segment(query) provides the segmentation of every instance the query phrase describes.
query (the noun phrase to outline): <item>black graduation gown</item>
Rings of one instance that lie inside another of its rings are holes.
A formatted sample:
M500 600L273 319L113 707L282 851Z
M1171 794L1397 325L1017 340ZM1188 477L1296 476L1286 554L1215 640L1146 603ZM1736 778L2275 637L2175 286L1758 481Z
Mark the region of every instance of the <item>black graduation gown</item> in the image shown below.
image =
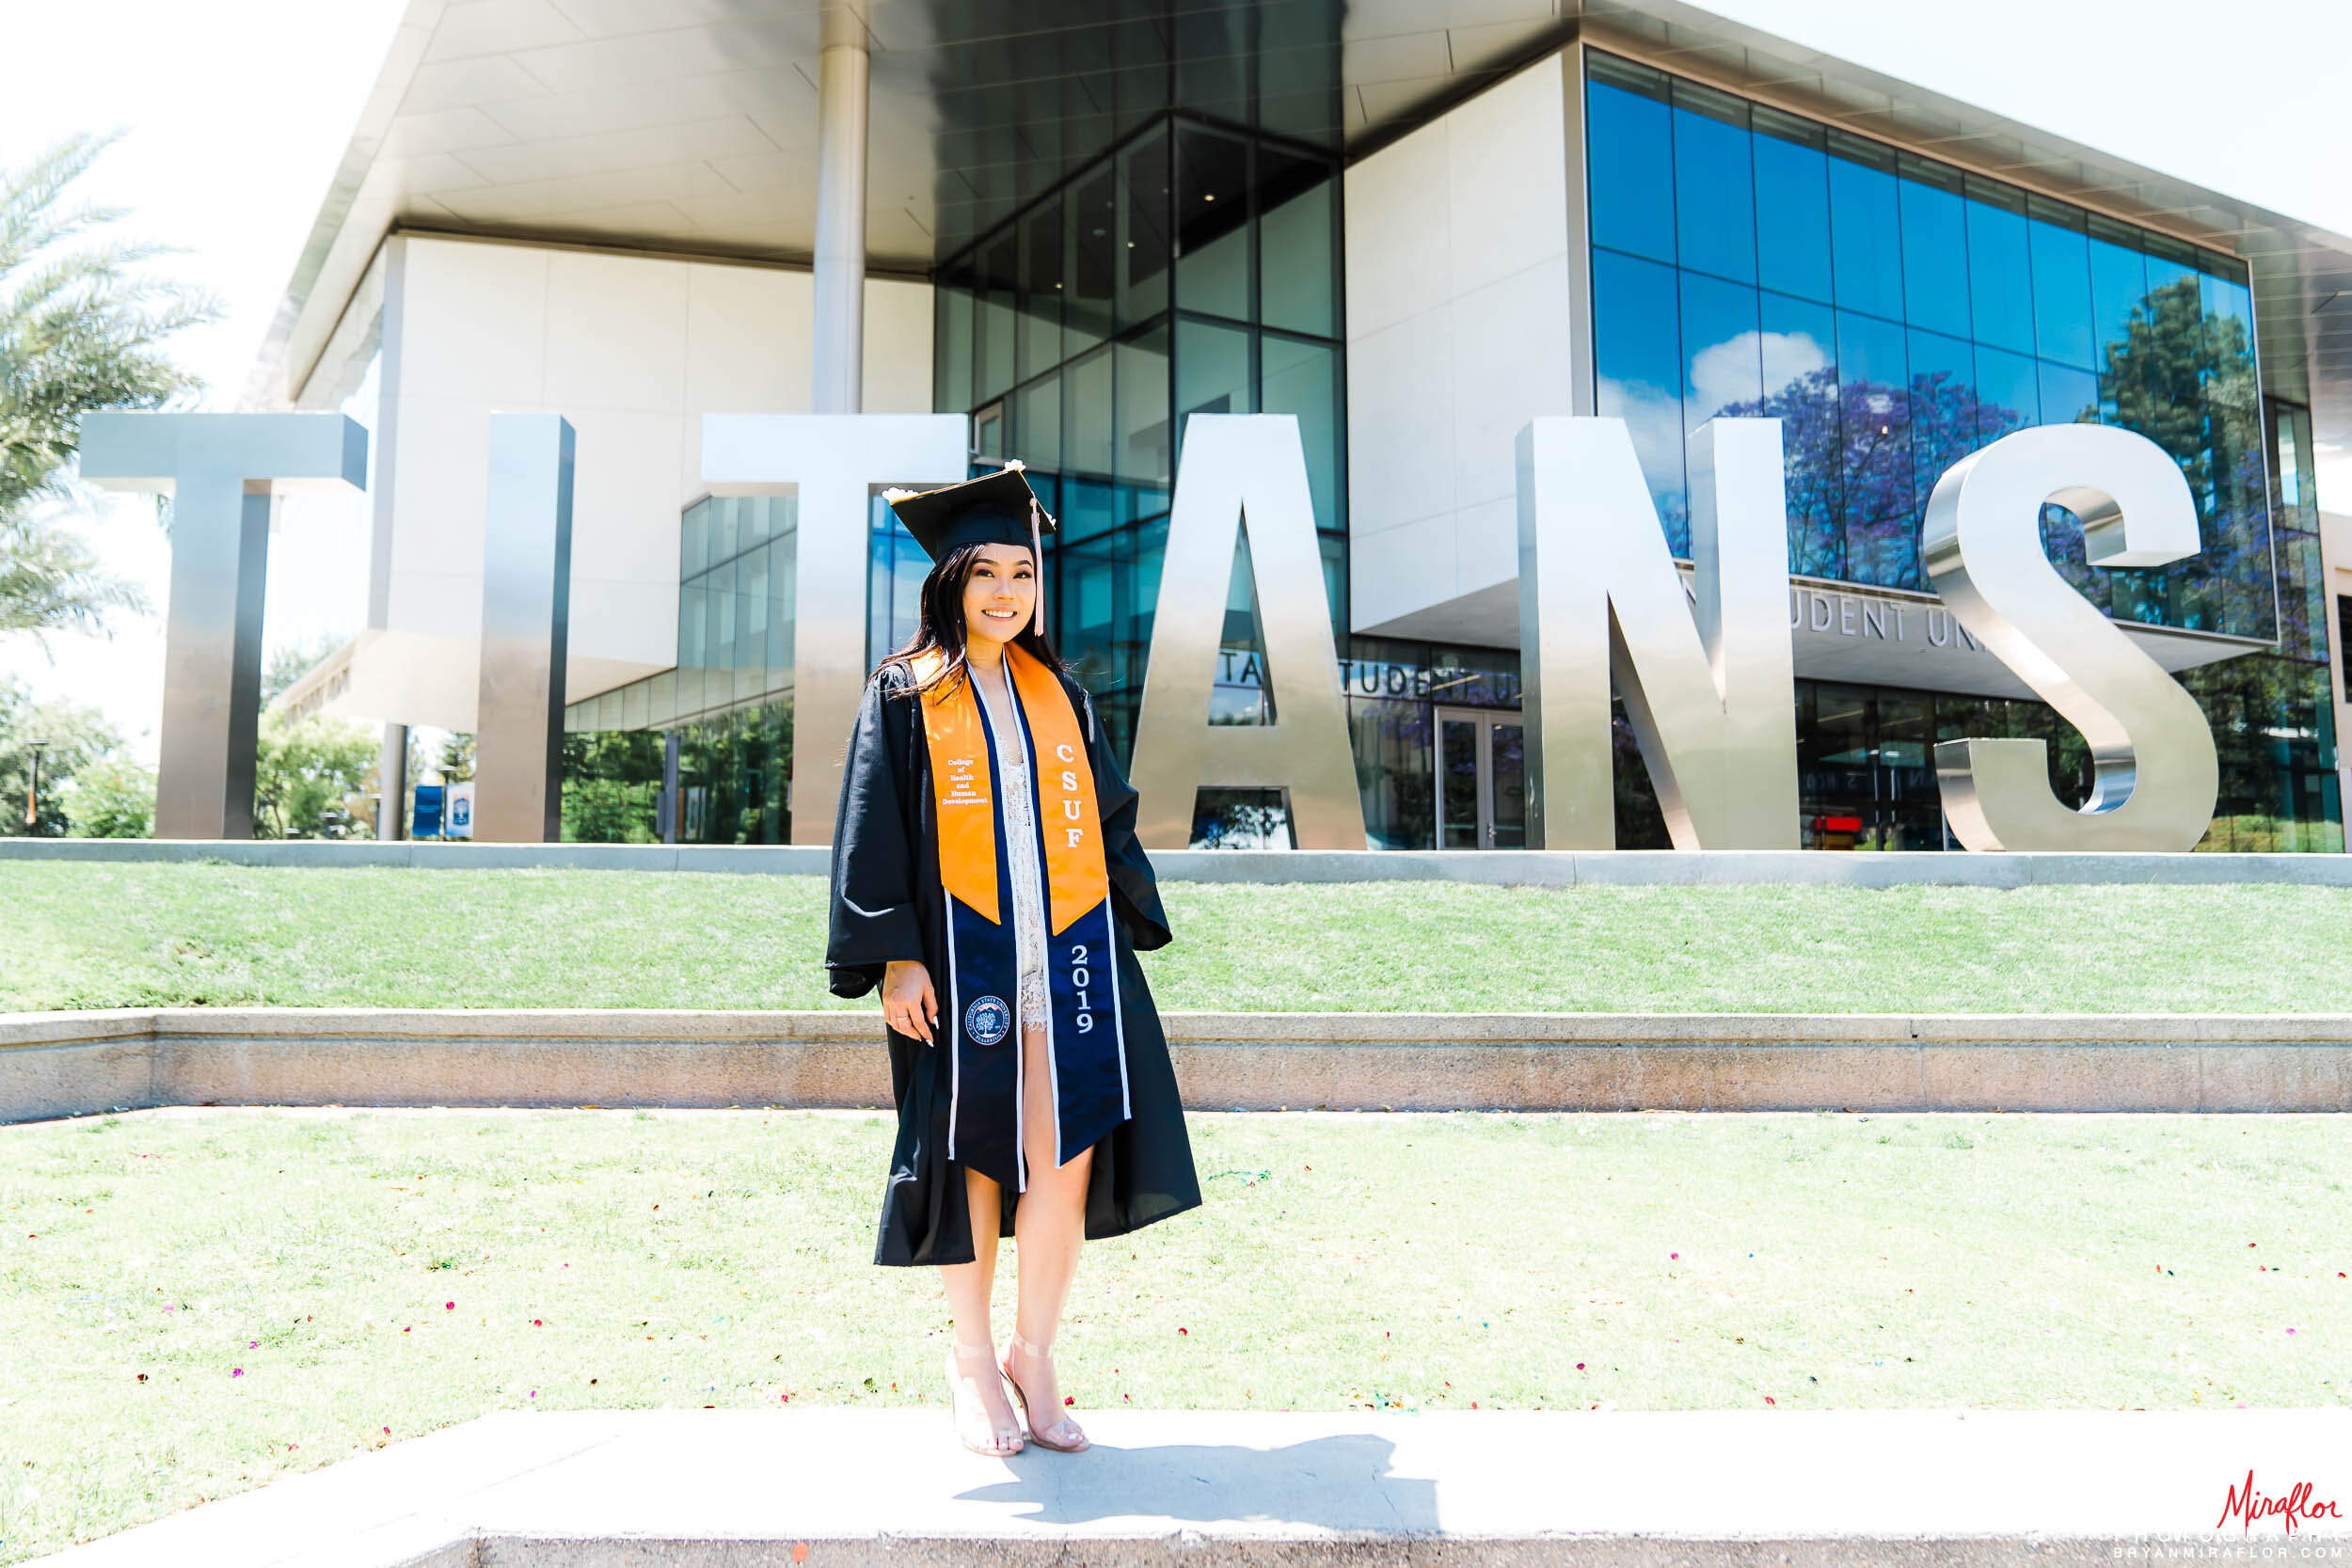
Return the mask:
M827 964L830 991L852 999L878 989L892 959L921 959L943 1002L933 1046L884 1025L899 1122L882 1206L874 1262L881 1265L952 1264L976 1260L963 1164L946 1156L951 1075L945 990L947 914L938 859L934 795L924 729L910 671L895 662L868 680L848 744L834 832ZM1133 834L1137 797L1119 767L1083 686L1059 675L1086 735L1104 837L1132 1115L1093 1147L1083 1233L1089 1241L1118 1236L1200 1204L1200 1193L1165 1035L1136 954L1171 942L1152 866ZM1020 1195L1012 1184L1001 1185L1000 1233L1009 1237Z

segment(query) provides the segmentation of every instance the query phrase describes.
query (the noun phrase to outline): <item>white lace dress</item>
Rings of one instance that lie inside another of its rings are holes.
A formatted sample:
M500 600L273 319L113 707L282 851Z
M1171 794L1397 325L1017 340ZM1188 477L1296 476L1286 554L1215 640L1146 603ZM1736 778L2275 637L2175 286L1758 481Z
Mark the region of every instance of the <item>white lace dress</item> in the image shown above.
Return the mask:
M993 680L976 671L975 685L987 703L991 723L993 768L1001 798L1013 892L1012 904L1020 990L1014 1012L1021 1024L1044 1024L1048 1019L1044 964L1046 916L1026 756L1006 683L1009 674L1001 669Z

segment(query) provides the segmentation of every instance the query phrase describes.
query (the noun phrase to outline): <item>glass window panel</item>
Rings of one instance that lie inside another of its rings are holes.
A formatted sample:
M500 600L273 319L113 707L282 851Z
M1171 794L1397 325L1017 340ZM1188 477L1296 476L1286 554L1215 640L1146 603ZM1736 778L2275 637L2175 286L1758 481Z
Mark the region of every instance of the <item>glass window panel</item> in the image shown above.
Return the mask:
M1490 769L1488 784L1491 829L1490 848L1524 848L1526 845L1526 787L1523 724L1518 721L1489 720L1484 721L1487 732Z
M2028 221L2037 354L2041 358L2088 371L2094 368L2093 320L2087 235L2037 219Z
M1255 412L1249 363L1250 336L1248 330L1184 320L1177 326L1175 360L1177 410L1180 421L1195 413L1247 414Z
M953 284L942 287L937 294L935 330L937 346L935 360L934 412L967 412L972 403L973 298L967 289Z
M1929 495L1945 469L1980 446L1979 419L1974 386L1973 347L1963 339L1915 329L1908 333L1909 415L1912 432L1915 472L1914 509L1923 514Z
M1848 580L1897 587L1910 586L1915 576L1915 531L1908 415L1905 330L1894 324L1842 310L1837 312L1841 435L1844 447L1841 478Z
M1747 107L1740 99L1677 80L1675 85L1673 123L1678 263L1683 267L1750 284L1756 280L1755 201Z
M1334 531L1344 527L1340 497L1342 444L1339 412L1342 405L1340 352L1332 347L1264 334L1261 341L1263 411L1296 417L1318 529Z
M1120 268L1116 318L1120 328L1138 324L1166 309L1168 302L1169 234L1170 209L1168 135L1156 131L1121 155L1120 166Z
M1860 310L1899 321L1903 309L1899 204L1895 176L1841 154L1828 160L1836 300L1841 310Z
M1073 478L1064 481L1063 510L1057 515L1057 539L1063 546L1108 531L1118 523L1115 486L1100 480Z
M1965 216L1956 176L1944 176L1934 166L1905 159L1915 176L1899 181L1905 312L1911 325L1955 338L1966 338L1970 332Z
M709 504L710 525L709 553L711 562L715 563L729 560L739 553L738 528L740 505L743 498L715 498Z
M681 585L679 605L677 665L681 668L699 668L703 661L707 635L707 590L705 583L700 580Z
M1625 420L1668 538L1687 532L1677 290L1674 269L1608 250L1593 251L1597 413Z
M1832 299L1832 257L1827 164L1820 128L1758 106L1754 112L1754 144L1759 280L1763 287L1824 303Z
M688 507L681 517L681 551L679 570L681 580L697 576L707 569L708 562L707 549L709 500L706 499Z
M2201 302L2206 314L2207 351L2213 356L2216 397L2226 405L2249 411L2255 407L2259 390L2254 380L2254 346L2250 294L2246 286L2206 274L2201 277Z
M766 496L753 496L739 499L739 545L747 549L770 538L772 531L773 502L776 498Z
M866 663L869 671L893 648L889 636L889 603L895 549L891 528L876 527L869 529L869 549Z
M1064 467L1073 471L1108 476L1113 470L1113 353L1104 348L1071 366L1064 373L1070 394L1065 406L1066 435L1063 451Z
M1760 300L1761 360L1766 413L1782 420L1791 571L1804 576L1836 577L1843 568L1842 509L1838 500L1842 462L1834 314L1827 307L1766 292Z
M1164 326L1116 345L1117 420L1115 468L1118 478L1164 490L1172 481L1172 454L1169 406L1168 333Z
M1369 840L1374 847L1383 849L1427 849L1434 847L1435 804L1432 771L1431 706L1413 700L1350 696L1349 716Z
M1986 443L2012 431L2041 422L2038 368L2029 357L1979 344L1975 352L1980 436Z
M765 664L767 637L767 567L765 548L743 555L736 568L736 633L733 647L733 665L739 670L758 669Z
M1057 471L1061 467L1061 385L1059 376L1048 375L1022 388L1015 397L1014 432L1017 454L1027 466Z
M1687 272L1680 279L1683 415L1686 431L1694 431L1719 414L1758 414L1762 391L1757 297L1755 289Z
M925 551L894 517L893 524L894 555L887 625L891 649L902 646L912 640L920 623L920 589L932 563Z
M2028 239L2021 200L2014 211L1994 201L2015 199L2013 193L1971 179L1967 204L1968 259L1974 337L1979 342L2029 356L2034 349Z
M793 667L793 632L796 617L796 538L788 534L778 538L770 547L771 551L768 668L788 675Z
M1178 305L1183 309L1244 320L1250 318L1249 220L1249 145L1236 138L1189 125L1180 128L1177 144L1178 179L1177 202Z
M1064 243L1061 201L1053 199L1035 210L1020 223L1021 248L1019 307L1018 375L1025 380L1060 362Z
M1349 617L1346 602L1346 539L1343 533L1321 532L1318 539L1327 606L1332 616L1333 631L1337 646L1345 648Z
M2078 368L2041 361L2038 375L2042 423L2096 422L2099 412L2098 386L2094 375Z
M1119 214L1115 177L1107 161L1097 173L1079 182L1067 200L1072 249L1065 292L1062 357L1074 357L1107 339L1113 328L1117 260L1121 248L1117 235Z
M762 546L745 556L739 582L742 621L739 643L743 667L764 667L768 658L768 640L771 627L771 588L770 578L771 568L771 546Z
M738 619L738 606L736 591L736 563L729 562L713 570L708 576L709 608L704 664L707 668L721 670L732 668Z
M1325 337L1338 335L1333 201L1337 182L1326 163L1295 157L1262 145L1257 150L1261 215L1260 309L1265 325Z
M2315 482L2315 454L2312 420L2308 408L2275 401L2272 404L2276 433L2276 451L2273 466L2279 496L2290 515L2280 521L2316 531L2317 504Z
M1019 248L1017 235L1009 230L983 248L982 292L977 311L976 401L986 402L1010 387L1015 377L1016 302Z
M2108 380L2112 371L2110 355L2127 341L2131 315L2143 307L2147 282L2145 256L2138 250L2093 237L2090 244L2094 366L2103 375L2103 405L2110 421L2116 417L2116 390Z
M1438 847L1445 849L1474 849L1478 847L1478 784L1476 756L1476 720L1440 720L1438 737L1438 767L1439 785Z
M1674 174L1670 116L1661 77L1652 97L1598 79L1601 64L1597 58L1587 94L1588 197L1593 244L1670 262L1675 259Z
M1327 146L1337 146L1342 133L1343 116L1341 62L1342 50L1336 30L1328 30L1325 15L1311 8L1281 8L1258 11L1261 46L1256 55L1258 123L1266 130Z

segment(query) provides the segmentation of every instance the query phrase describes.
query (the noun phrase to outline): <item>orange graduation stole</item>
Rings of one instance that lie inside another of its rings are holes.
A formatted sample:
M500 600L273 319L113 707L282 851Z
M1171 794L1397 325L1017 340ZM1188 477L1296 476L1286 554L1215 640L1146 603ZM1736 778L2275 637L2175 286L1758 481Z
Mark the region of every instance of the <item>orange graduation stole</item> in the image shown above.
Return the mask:
M946 1004L952 1076L947 1156L1025 1192L1023 1063L1016 1012L1019 980L1008 829L991 761L995 724L968 679L922 694L942 883L947 908ZM1030 844L1012 851L1038 855L1046 909L1047 1047L1056 1111L1055 1159L1057 1168L1131 1116L1107 879L1096 792L1084 733L1066 689L1040 659L1009 641L1004 647L1016 718L1002 744L1023 749L1029 781ZM913 660L917 678L929 679L946 660L937 649Z

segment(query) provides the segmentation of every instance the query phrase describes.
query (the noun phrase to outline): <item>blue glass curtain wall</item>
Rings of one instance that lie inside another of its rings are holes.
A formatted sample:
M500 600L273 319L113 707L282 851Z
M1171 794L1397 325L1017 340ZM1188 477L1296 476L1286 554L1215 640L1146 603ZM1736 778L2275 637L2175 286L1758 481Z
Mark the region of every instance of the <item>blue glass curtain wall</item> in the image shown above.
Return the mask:
M1299 420L1334 629L1345 646L1345 463L1338 160L1327 150L1184 113L1157 118L945 264L936 280L935 409L972 415L976 473L1019 456L1059 527L1046 547L1047 616L1057 646L1092 691L1122 759L1132 743L1184 420L1193 413L1290 413ZM868 655L877 660L914 631L914 593L929 562L883 506L876 505ZM1220 722L1268 721L1256 674L1263 660L1245 573L1235 572L1216 702Z
M1673 548L1689 553L1685 436L1714 415L1774 415L1785 422L1790 565L1800 576L1919 590L1918 525L1934 481L1951 463L2017 427L2078 420L2114 424L2149 436L2180 463L2199 509L2203 552L2164 569L2106 572L2088 566L2076 520L2057 507L2043 513L2044 550L2076 589L2116 619L2277 641L2267 648L2181 674L2206 710L2222 757L2223 787L2206 848L2342 849L2333 721L2306 410L2261 397L2248 274L2240 261L1597 52L1585 85L1598 409L1626 419ZM1810 845L1927 847L1943 842L1931 768L1885 762L1924 736L2042 735L2052 741L2054 784L2077 803L2088 777L2079 737L2045 706L1809 685L1801 707ZM1646 845L1655 811L1635 758L1620 754L1621 828ZM1850 753L1875 758L1867 769L1840 773Z
M2117 618L2269 640L2279 626L2249 281L2242 262L1596 52L1586 87L1597 392L1600 411L1627 418L1671 541L1688 555L1685 435L1717 414L1779 416L1788 443L1792 567L1802 575L1905 589L1922 588L1917 526L1935 479L1955 460L2021 425L2090 420L2149 435L2180 461L2198 499L2206 550L2161 570L2103 573L2082 562L2078 528L2060 513L2046 519L2052 557L2078 588Z

